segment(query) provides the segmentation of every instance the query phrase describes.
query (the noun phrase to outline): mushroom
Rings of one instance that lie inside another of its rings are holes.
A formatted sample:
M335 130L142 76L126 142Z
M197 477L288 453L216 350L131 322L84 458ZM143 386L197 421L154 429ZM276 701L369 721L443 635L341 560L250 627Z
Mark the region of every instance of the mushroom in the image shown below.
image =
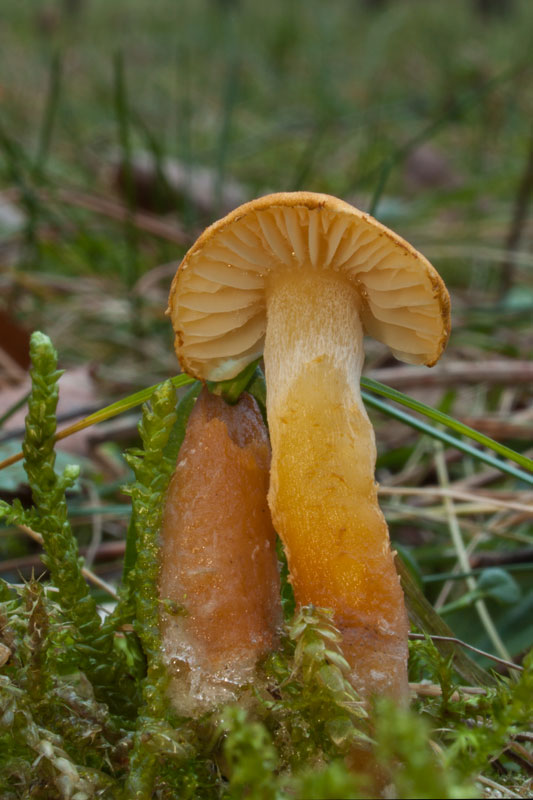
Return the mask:
M257 660L275 647L281 619L280 586L274 532L266 498L269 478L270 450L266 428L254 398L244 393L236 405L230 406L221 398L210 394L204 387L190 415L185 436L167 494L161 529L161 567L159 585L162 612L160 620L164 657L170 672L170 698L178 713L189 715L236 699L240 687L252 681Z
M267 392L267 411L272 451L269 501L274 525L285 546L296 602L330 608L343 635L343 650L351 665L353 684L365 698L377 692L401 698L407 696L407 618L386 524L377 500L374 433L360 396L364 331L389 346L396 357L408 363L434 365L444 348L449 334L449 297L443 282L431 264L407 242L368 215L338 199L324 194L297 192L270 195L245 204L206 229L184 257L170 290L169 311L175 332L175 348L183 369L200 379L218 381L232 377L264 352Z

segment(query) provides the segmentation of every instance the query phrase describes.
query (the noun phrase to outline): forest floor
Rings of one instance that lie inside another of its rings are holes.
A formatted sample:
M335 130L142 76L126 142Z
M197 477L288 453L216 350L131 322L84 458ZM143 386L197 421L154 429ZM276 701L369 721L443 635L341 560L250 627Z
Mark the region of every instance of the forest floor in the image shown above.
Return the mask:
M533 63L533 5L526 0L510 3L508 12L484 16L473 2L426 3L410 0L371 5L353 0L260 3L201 0L193 3L86 0L24 4L5 1L0 36L0 461L20 452L29 382L29 336L36 329L50 336L66 372L60 382L59 424L64 427L118 399L179 373L166 308L169 285L184 253L204 226L241 202L271 191L311 190L336 195L371 213L409 241L433 263L448 286L452 302L452 334L442 361L431 371L399 364L381 343L368 341L365 375L402 392L509 447L525 462L533 457ZM479 665L509 677L509 670L489 656L520 665L533 644L533 480L526 467L512 474L417 431L381 411L369 409L377 439L380 498L394 544L418 587L459 639L489 655L472 655ZM63 440L57 464L79 463L82 474L68 498L69 515L87 568L113 588L119 582L131 505L120 488L133 477L122 451L138 443L139 407ZM44 572L40 547L20 527L0 528L0 577L15 584ZM489 795L508 786L525 798L533 770L530 739L520 750L505 749L482 788ZM0 471L0 498L30 500L21 462ZM93 590L99 603L108 604L105 587Z

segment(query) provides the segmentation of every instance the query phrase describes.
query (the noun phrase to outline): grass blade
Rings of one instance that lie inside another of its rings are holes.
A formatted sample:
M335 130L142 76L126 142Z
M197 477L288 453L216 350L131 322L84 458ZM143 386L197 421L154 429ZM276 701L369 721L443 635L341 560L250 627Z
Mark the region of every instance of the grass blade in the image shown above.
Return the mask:
M56 53L53 58L50 67L48 91L46 101L45 109L39 134L38 147L34 167L34 177L42 177L44 171L45 163L49 153L52 136L60 95L62 71L62 62L60 54Z
M128 250L128 257L126 261L124 278L130 291L140 276L140 270L138 246L138 233L133 220L136 203L132 159L131 128L131 121L123 55L120 51L115 54L114 63L114 101L121 155L124 171L124 178L126 202L128 213L125 219L124 232ZM132 306L132 328L139 331L140 313L139 299L135 294Z
M471 439L483 446L533 472L533 460L501 444L442 412L377 381L369 378L361 378L361 385L365 388L422 414L436 423L442 424L458 433ZM479 455L479 451L475 450L473 452Z
M88 416L57 433L55 437L55 441L59 441L77 432L100 422L105 421L140 405L150 399L152 395L162 384L158 383L128 396ZM171 384L176 388L188 385L194 382L195 379L186 374L181 374L170 379ZM0 470L18 461L23 457L22 452L0 462Z
M380 400L367 392L363 391L362 396L366 404L375 408L421 432L452 446L473 457L509 475L527 483L533 486L533 476L482 451L445 432L433 427L414 417Z
M227 159L230 141L232 122L240 91L240 61L232 56L228 68L224 93L221 125L219 131L216 152L214 201L216 214L221 214L223 207L223 189L226 176Z

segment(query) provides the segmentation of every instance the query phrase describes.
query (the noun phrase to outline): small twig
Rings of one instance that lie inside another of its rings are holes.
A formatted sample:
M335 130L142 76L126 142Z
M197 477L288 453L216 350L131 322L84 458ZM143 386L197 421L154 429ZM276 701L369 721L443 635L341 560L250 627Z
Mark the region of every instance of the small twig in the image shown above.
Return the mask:
M462 518L462 525L471 531L479 529L479 525L473 525L466 517L488 515L492 517L496 515L505 526L505 531L495 531L494 523L485 522L485 526L490 525L490 530L499 536L530 545L532 539L525 534L521 535L506 529L512 524L519 524L531 517L530 513L521 515L509 512L503 516L501 511L489 503L464 503L455 506L455 513ZM410 516L414 518L435 520L440 521L447 518L446 512L442 505L403 503L399 505L394 502L386 507L386 518L394 521L408 518Z
M135 284L132 291L144 297L154 285L161 281L165 281L165 284L170 283L170 280L175 274L179 265L179 261L174 261L161 264L144 273ZM166 286L166 293L168 293L168 287Z
M428 635L431 640L455 643L506 667L512 669L522 672L524 668L512 662L495 656L471 645L455 637L451 637L436 635ZM427 636L423 634L409 633L407 638L414 640L425 640Z
M450 488L461 490L467 490L484 486L489 484L501 477L501 473L495 468L490 467L471 474L460 479L450 482ZM526 453L530 458L533 454L531 450L526 450Z
M395 505L386 508L386 516L388 521L393 522L418 519L419 520L433 520L440 522L446 519L444 509L440 506L431 506L405 505L399 508ZM464 504L456 508L456 514L463 516L462 525L470 532L475 533L480 529L481 523L475 523L468 519L463 518L473 514L477 515L484 514L494 514L494 509L487 509L480 506L468 504Z
M514 735L514 739L517 741L524 741L533 744L533 733L525 732L519 732Z
M398 389L404 389L411 386L432 387L486 383L493 384L531 384L533 380L533 361L509 359L503 360L489 360L477 363L458 361L449 361L445 364L439 365L430 370L423 370L419 367L392 367L373 370L369 371L368 376L375 380Z
M455 505L455 514L462 517L476 515L489 515L493 516L496 514L501 515L504 510L487 499L483 502L475 503L469 503L465 502ZM441 506L437 505L416 504L410 506L411 509L415 509L426 512L431 516L440 517L445 516L445 512ZM522 512L522 516L524 520L531 517L531 511L529 508L527 512ZM507 515L504 519L508 520Z
M494 789L500 792L502 797L517 798L521 800L522 796L514 792L507 786L505 786L494 781L479 774L476 778L478 782L488 787L489 788Z
M508 745L505 753L516 762L521 768L526 770L530 775L533 774L533 762L531 753L524 747L515 741L511 741Z
M93 572L87 568L83 567L81 571L84 577L93 584L107 593L116 600L118 600L118 596L112 586L103 580ZM35 541L42 546L43 544L43 539L40 533L37 532L27 526L19 523L16 527L26 534Z
M27 291L41 295L45 300L57 293L71 295L77 292L83 295L93 293L101 297L103 292L110 292L113 284L110 280L104 280L100 277L96 279L78 275L74 278L63 275L56 275L45 272L31 273L25 273L11 269L0 274L0 288L4 287L11 288L11 286L21 287ZM0 200L6 195L0 192Z
M130 214L126 206L108 198L71 189L61 189L53 193L44 189L38 189L35 193L42 204L47 205L55 202L68 206L75 206L102 215L119 222L125 222L129 217L134 227L147 233L182 246L188 246L194 241L195 233L190 233L181 228L177 223L169 224L156 215L144 212L135 212ZM14 191L9 195L17 200L19 195L18 191Z
M82 192L70 190L59 190L55 196L42 197L43 201L52 202L54 198L67 205L74 205L101 214L117 221L125 222L128 217L128 209L120 203L95 195L90 195ZM189 246L194 239L194 235L187 232L176 224L170 224L163 221L157 216L144 212L134 212L131 216L131 222L137 228L158 237L182 246Z
M533 433L533 426L530 421L522 424L514 420L510 421L501 417L487 416L479 416L473 417L460 415L458 417L459 421L497 440L511 439L531 441Z
M413 683L409 682L409 688L411 691L419 696L426 697L440 697L442 694L442 689L440 685L435 684ZM458 702L461 698L462 694L470 695L474 696L479 695L483 696L487 694L487 690L481 687L461 686L449 697L452 702Z
M517 503L495 498L491 496L484 497L469 493L455 490L447 487L390 487L380 486L379 493L385 496L389 495L442 497L479 503L484 507L491 506L504 509L519 511L529 515L533 516L533 505L528 505Z
M15 558L0 560L0 574L4 574L10 572L15 572L26 569L38 567L43 564L39 554L34 553L26 556L19 556ZM125 550L125 541L119 541L105 542L101 544L95 554L95 561L101 562L104 566L122 558L123 558ZM87 548L80 547L79 554L84 557L86 556Z

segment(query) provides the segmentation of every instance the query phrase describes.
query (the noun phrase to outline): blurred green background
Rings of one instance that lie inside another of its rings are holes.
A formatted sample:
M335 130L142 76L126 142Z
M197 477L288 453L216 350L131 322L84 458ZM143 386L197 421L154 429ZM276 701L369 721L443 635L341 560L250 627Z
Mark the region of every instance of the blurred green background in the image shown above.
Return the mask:
M125 299L143 273L159 264L178 259L185 248L162 237L139 232L135 225L119 225L105 213L86 212L59 193L73 190L120 202L132 210L163 211L167 222L178 220L185 233L184 246L200 227L227 209L224 193L239 200L270 191L304 189L335 193L374 213L412 241L432 259L452 288L471 290L466 306L501 300L509 287L521 290L504 299L508 305L526 304L531 312L531 258L521 253L510 276L505 274L505 248L516 198L532 147L533 77L531 59L533 8L528 0L509 2L394 0L387 2L352 0L271 0L267 3L222 0L136 2L132 0L73 0L23 3L4 1L0 31L1 180L24 213L16 256L8 263L17 270L102 278L116 284L117 294ZM66 359L113 357L112 346L87 308L81 308L69 325L38 303L11 297L8 305L30 322L46 327ZM207 186L200 201L187 192L187 169L207 168ZM153 157L149 187L133 187L139 150ZM165 157L179 160L182 190L172 195L164 168ZM155 322L137 296L135 318L138 326ZM80 322L94 322L97 330L83 332Z

